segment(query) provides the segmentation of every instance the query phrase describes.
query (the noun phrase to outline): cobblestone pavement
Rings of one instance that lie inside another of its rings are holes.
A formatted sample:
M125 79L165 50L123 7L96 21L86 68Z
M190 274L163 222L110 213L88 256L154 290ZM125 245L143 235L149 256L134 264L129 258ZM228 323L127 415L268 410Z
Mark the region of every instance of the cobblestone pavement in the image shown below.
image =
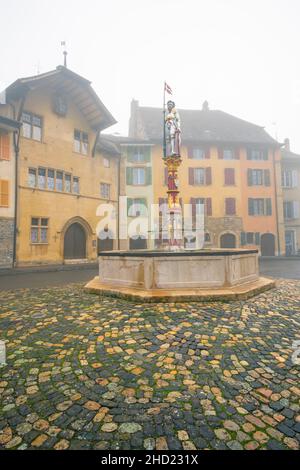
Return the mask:
M200 304L167 304L145 305L90 295L83 292L82 287L73 285L62 288L24 290L0 293L0 339L7 341L7 366L0 369L0 449L160 449L298 449L300 440L300 366L292 363L293 341L300 340L300 281L283 281L277 289L245 302Z

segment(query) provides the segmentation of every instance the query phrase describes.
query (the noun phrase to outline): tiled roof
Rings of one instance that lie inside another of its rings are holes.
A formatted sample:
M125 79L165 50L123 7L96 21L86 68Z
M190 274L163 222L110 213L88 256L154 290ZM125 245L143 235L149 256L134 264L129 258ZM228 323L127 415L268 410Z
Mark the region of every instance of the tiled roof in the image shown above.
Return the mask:
M264 144L277 146L280 144L266 132L263 127L256 125L219 110L182 110L178 109L181 119L182 137L183 141L192 142L216 142L239 143ZM136 116L131 116L131 122L130 131L131 137L138 137L155 141L163 139L163 118L162 109L158 108L136 106L135 110Z

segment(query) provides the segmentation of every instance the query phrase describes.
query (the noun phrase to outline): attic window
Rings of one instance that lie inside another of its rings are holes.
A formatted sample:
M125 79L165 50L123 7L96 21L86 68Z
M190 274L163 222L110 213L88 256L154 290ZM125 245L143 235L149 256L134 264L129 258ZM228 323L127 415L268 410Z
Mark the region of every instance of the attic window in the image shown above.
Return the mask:
M41 142L42 138L42 119L41 117L28 112L23 112L22 117L23 127L22 125L23 133L23 137L37 141Z
M88 155L88 133L78 130L74 129L74 151L83 155Z

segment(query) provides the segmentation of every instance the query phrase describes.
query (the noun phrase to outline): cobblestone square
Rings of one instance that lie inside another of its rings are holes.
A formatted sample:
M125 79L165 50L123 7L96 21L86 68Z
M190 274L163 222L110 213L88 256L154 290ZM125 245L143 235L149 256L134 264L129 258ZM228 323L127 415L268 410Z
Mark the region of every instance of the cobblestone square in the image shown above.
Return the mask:
M0 292L0 339L6 341L8 364L0 369L0 449L121 449L193 450L212 449L298 449L300 440L300 366L292 362L294 341L300 340L300 281L280 281L277 288L244 302L199 304L139 304L108 298L102 298L84 293L82 285L70 285L60 288L25 289L12 292Z

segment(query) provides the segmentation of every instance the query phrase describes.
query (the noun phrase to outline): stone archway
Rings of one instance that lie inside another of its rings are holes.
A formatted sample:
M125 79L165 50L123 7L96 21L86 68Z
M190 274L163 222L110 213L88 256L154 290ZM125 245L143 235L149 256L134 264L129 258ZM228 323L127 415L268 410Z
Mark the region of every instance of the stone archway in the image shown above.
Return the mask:
M77 260L92 259L92 245L91 240L93 233L91 228L89 224L83 218L79 217L74 217L67 222L63 228L61 234L61 250L62 256L64 260Z
M275 236L271 233L266 233L262 235L261 236L261 256L275 256Z
M231 233L225 233L221 235L220 240L220 247L224 249L232 249L236 248L236 238L235 234Z

